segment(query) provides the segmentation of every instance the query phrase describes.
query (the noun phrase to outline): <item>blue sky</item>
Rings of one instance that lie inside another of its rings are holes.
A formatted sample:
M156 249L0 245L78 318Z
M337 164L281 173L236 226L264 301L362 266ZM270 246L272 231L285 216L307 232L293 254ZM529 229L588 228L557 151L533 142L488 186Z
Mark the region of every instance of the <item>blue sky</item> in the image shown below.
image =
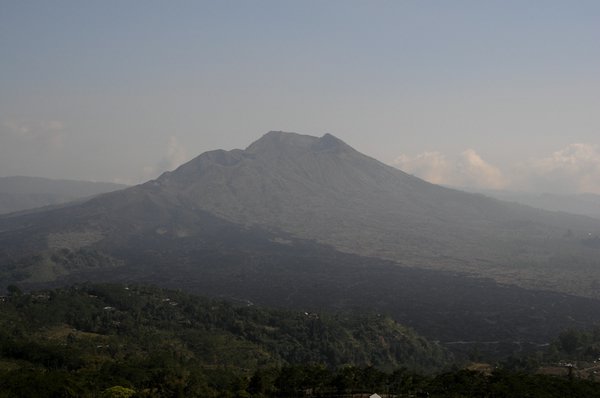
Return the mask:
M224 1L0 1L0 176L20 174L64 178L135 182L151 178L207 150L242 148L271 129L319 135L330 132L364 153L436 182L498 188L561 191L600 191L600 125L600 1Z

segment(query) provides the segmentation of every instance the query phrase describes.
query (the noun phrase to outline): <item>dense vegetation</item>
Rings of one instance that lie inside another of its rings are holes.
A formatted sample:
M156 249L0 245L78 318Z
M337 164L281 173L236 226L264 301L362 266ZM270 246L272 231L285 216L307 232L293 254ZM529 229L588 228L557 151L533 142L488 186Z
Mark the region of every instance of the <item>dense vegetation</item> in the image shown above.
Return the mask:
M333 369L345 366L375 366L382 369L405 367L415 370L430 371L447 365L449 356L441 347L428 341L384 316L351 314L331 315L256 308L246 303L239 305L197 297L177 291L168 291L152 287L113 285L80 285L75 287L24 294L15 286L9 287L9 294L0 305L0 352L1 390L11 392L6 396L55 396L48 391L71 391L76 396L97 393L113 386L120 385L150 392L155 391L158 395L203 396L207 393L231 389L232 383L244 383L256 369L273 368L302 364Z
M349 313L333 315L259 308L248 303L235 304L147 286L101 285L84 284L66 288L23 294L17 286L8 286L8 295L0 300L0 397L297 397L301 396L328 397L377 392L381 395L444 397L600 397L598 385L575 372L561 377L533 373L539 365L534 357L515 358L503 364L476 371L449 367L452 359L444 350L384 316ZM597 357L600 328L588 332L567 330L543 353L537 354L537 359L568 358L583 360Z
M582 361L597 361L600 357L600 325L588 330L569 329L560 334L557 340L551 346L549 354L557 357L567 357Z
M505 366L514 370L567 375L596 381L600 381L600 326L596 326L588 330L568 329L564 331L544 349L519 356L512 356L505 361Z

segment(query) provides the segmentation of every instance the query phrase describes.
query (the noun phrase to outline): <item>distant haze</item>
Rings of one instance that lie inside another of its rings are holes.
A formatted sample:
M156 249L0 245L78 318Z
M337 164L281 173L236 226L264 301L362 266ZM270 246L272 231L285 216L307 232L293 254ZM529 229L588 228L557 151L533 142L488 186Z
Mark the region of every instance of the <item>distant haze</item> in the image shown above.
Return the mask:
M553 211L558 211L589 216L600 219L600 195L594 194L575 194L567 195L543 193L542 194L536 193L518 192L502 190L476 189L461 187L462 190L471 191L502 200L511 202L515 202L542 209Z
M8 213L40 207L59 204L125 188L127 186L111 183L94 182L63 180L56 180L32 177L23 177L16 176L12 177L0 177L0 214Z
M153 178L208 150L242 148L268 130L284 130L320 136L329 132L373 157L434 182L484 188L560 192L600 192L600 51L600 1L375 2L355 1L232 1L198 2L40 1L4 1L0 7L0 47L3 51L0 78L0 176L23 175L84 180L135 183Z

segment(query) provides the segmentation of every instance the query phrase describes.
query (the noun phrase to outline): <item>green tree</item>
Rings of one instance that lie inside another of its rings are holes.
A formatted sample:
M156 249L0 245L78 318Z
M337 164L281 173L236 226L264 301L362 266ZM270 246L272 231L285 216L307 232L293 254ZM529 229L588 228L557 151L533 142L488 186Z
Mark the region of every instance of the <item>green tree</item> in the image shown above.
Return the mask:
M566 353L570 354L574 354L578 347L580 342L580 333L575 330L571 329L564 332L559 335L559 340L561 347Z
M7 286L7 290L10 296L20 296L23 294L22 291L17 285L12 284Z
M136 392L136 391L130 388L125 387L121 386L113 386L103 391L101 397L104 398L129 398L133 396Z

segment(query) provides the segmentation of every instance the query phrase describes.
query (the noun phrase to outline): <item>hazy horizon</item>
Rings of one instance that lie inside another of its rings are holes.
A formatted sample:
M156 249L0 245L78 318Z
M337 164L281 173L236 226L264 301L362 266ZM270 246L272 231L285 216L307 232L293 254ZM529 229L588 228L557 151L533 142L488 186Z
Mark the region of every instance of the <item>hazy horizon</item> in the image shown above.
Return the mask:
M430 2L273 2L116 2L35 1L29 2L4 2L0 7L0 44L4 59L0 82L0 176L23 175L66 179L136 183L155 177L208 150L243 148L271 129L319 136L330 132L363 153L435 183L483 188L562 193L600 192L600 84L599 71L600 4L592 1L527 3L507 1L434 3Z

